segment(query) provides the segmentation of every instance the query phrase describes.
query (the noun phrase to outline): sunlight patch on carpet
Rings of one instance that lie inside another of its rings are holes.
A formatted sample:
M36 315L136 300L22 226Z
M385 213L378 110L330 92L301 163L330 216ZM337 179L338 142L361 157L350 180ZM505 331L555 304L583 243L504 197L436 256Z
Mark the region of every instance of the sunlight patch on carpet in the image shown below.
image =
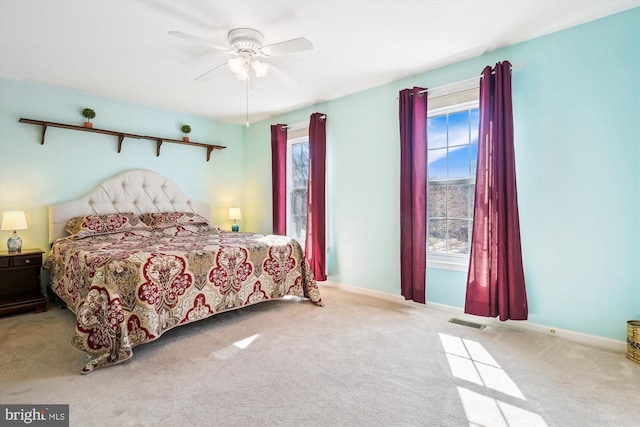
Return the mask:
M481 344L475 341L446 334L440 333L440 337L453 375L464 380L501 392L519 399L525 400L524 396L515 383Z
M249 337L238 341L233 344L235 346L241 349L245 349L261 334L256 334L254 335Z
M451 335L440 333L440 339L451 370L452 375L464 381L502 393L507 396L526 401L525 397L515 383L485 348L479 342ZM471 426L511 426L516 425L539 426L546 426L544 419L537 414L478 392L472 391L464 387L458 387L458 392L468 420ZM490 394L489 389L486 394Z
M225 360L229 359L242 350L246 349L260 334L256 334L254 335L237 341L231 345L225 347L215 351L209 355L217 359Z
M458 392L470 426L517 426L546 427L547 425L543 418L539 415L535 413L470 390L463 387L458 387Z

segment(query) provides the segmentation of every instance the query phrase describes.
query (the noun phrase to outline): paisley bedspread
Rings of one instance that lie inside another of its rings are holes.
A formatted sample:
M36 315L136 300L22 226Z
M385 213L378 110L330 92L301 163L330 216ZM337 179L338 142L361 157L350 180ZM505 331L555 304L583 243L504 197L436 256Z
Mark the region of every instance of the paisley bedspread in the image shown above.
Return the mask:
M319 290L301 247L295 240L282 236L227 232L205 225L185 225L160 229L119 232L83 237L71 236L58 240L53 246L47 263L51 270L51 288L76 315L77 322L72 342L75 347L93 356L81 372L88 373L97 368L122 362L132 357L132 349L137 345L157 339L165 332L177 326L206 318L218 313L289 295L307 298L318 305L323 305Z

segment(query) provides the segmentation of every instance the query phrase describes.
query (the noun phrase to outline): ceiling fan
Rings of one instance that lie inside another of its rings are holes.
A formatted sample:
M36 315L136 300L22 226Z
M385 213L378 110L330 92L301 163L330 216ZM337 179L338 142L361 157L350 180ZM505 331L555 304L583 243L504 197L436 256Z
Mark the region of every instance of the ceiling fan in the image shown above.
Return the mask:
M194 80L207 80L213 77L221 68L228 67L238 79L248 81L254 76L260 78L268 74L269 69L275 70L282 77L290 77L283 81L290 86L295 80L279 68L272 59L274 57L313 49L313 44L305 38L301 37L266 45L264 43L264 37L262 33L252 28L236 28L228 32L228 46L219 45L208 40L178 31L169 31L169 35L208 46L213 49L232 56L228 61L213 68L198 76Z

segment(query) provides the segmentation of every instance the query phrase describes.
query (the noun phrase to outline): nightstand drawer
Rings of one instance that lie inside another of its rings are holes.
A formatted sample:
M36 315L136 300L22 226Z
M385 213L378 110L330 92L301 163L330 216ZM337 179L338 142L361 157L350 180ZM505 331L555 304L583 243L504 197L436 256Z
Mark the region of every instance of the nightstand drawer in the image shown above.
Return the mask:
M40 266L42 263L42 256L39 254L35 255L27 255L15 256L12 261L13 261L13 267L34 266Z
M46 300L42 294L41 289L41 275L42 257L43 251L39 249L26 249L21 252L15 253L11 253L4 251L0 251L0 315L13 312L33 309L37 312L46 311Z

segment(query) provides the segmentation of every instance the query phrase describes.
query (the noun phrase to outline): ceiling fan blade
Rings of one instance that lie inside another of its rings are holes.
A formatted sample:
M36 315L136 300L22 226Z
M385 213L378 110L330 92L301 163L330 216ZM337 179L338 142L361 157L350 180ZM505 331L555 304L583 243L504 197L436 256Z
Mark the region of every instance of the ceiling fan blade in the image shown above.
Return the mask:
M279 65L275 64L273 60L269 60L269 74L274 76L287 87L292 89L297 87L299 85L299 81L294 77L290 74L282 69Z
M211 69L197 77L194 80L202 82L207 81L213 78L217 72L218 71L224 67L227 66L227 62L217 66Z
M204 39L185 33L178 31L169 31L168 34L175 37L194 42L198 43L203 44L213 49L221 51L225 53L235 53L227 47L216 44Z
M313 45L308 39L301 37L289 40L269 45L263 46L262 51L268 56L275 56L288 54L313 49Z

